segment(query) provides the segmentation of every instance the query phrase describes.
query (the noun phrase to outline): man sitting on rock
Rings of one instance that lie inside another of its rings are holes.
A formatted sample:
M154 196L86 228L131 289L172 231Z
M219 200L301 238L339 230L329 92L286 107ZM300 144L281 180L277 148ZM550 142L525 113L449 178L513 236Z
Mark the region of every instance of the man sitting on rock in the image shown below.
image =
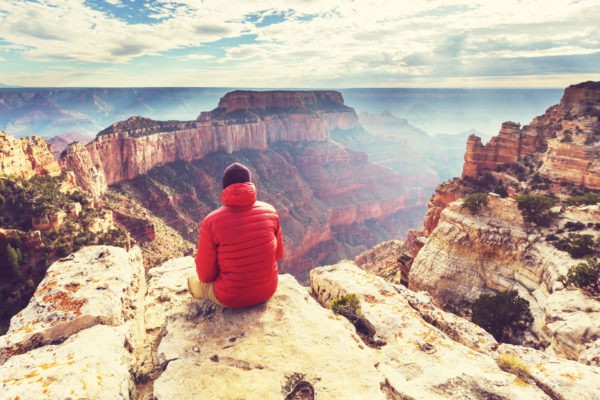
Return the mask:
M188 276L188 290L195 299L209 300L216 304L231 308L244 308L267 301L275 292L278 282L278 272L277 261L281 259L284 251L279 217L274 207L267 203L256 200L256 187L251 181L251 172L243 164L233 163L226 168L222 179L223 189L221 196L222 206L205 217L201 224L195 260L197 275Z

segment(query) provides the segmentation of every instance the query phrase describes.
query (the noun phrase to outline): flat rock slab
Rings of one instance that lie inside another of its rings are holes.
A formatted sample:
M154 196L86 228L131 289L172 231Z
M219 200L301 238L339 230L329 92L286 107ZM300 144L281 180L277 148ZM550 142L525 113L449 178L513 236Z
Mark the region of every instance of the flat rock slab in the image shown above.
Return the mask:
M134 386L129 370L132 365L132 356L125 347L127 334L123 327L113 327L98 325L74 334L60 345L47 345L10 358L4 365L0 366L0 400L29 399L129 399Z
M387 399L383 389L385 378L377 368L377 360L374 352L363 344L348 321L337 316L322 307L290 275L282 275L276 295L265 304L241 310L224 309L193 300L185 293L185 301L175 308L174 313L167 311L165 333L158 349L158 359L166 369L154 383L154 395L156 399L283 399L295 390L319 399Z
M311 271L311 286L318 300L328 306L332 300L344 294L355 293L361 300L362 315L371 322L376 331L375 337L386 343L379 352L380 370L384 371L388 383L401 398L428 399L548 399L547 395L536 386L524 382L500 369L491 355L485 353L491 350L486 346L479 352L449 338L445 333L426 322L394 285L364 271L349 262L342 262L333 266L317 268ZM475 336L463 342L474 343L479 339Z
M589 400L596 400L600 399L600 367L585 365L578 362L549 355L535 349L505 344L502 344L498 349L498 354L507 353L515 355L527 368L532 379L541 387L555 398L566 399Z
M188 256L170 260L157 267L147 270L148 277L147 292L145 303L145 326L147 330L159 329L165 326L167 316L182 313L186 313L190 302L190 296L187 289L187 277L192 274L195 274L195 266L194 259Z
M13 317L7 334L0 337L0 365L13 355L23 353L33 348L63 340L81 330L99 324L118 326L136 317L138 305L135 301L145 289L144 273L139 248L134 249L129 253L121 248L106 246L90 246L82 249L66 258L55 262L48 270L44 279L39 285L27 307Z

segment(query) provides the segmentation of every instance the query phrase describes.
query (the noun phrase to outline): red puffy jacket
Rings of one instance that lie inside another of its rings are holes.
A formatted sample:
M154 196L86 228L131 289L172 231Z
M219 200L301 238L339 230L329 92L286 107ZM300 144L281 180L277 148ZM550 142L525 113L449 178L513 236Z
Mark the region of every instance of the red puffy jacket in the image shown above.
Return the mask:
M210 213L201 223L195 263L198 276L201 282L214 282L214 292L217 299L224 305L231 308L239 308L248 307L268 300L275 292L278 282L277 260L283 257L283 246L281 229L277 212L271 205L256 200L256 190L253 182L231 184L221 194L222 207Z

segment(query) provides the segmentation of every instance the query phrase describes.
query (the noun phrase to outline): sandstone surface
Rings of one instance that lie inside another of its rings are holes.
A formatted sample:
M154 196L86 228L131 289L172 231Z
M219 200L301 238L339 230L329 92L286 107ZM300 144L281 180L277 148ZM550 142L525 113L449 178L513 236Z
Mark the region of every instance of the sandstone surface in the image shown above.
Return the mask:
M28 179L36 175L43 175L47 174L56 175L60 174L60 166L52 153L49 145L40 136L34 136L17 139L9 135L4 132L0 131L0 175L9 175L24 179Z
M28 342L19 352L10 353L1 366L0 399L66 398L193 399L203 397L226 399L270 399L293 398L453 399L472 398L525 399L592 398L600 389L599 368L551 357L534 350L500 346L501 352L516 352L522 359L532 363L532 379L523 380L500 369L496 362L498 345L492 337L474 324L437 309L428 295L411 291L363 271L349 262L312 270L312 288L301 287L290 275L281 275L277 293L268 303L241 310L230 310L193 300L187 292L185 276L194 272L193 258L189 257L175 259L148 271L147 284L141 271L138 249L128 253L115 247L98 246L82 249L68 260L57 262L23 315L14 319L9 333L3 337L4 343ZM331 300L343 293L355 293L359 296L363 313L374 331L370 341L347 320L327 309ZM76 312L55 310L40 311L37 318L24 322L36 310L40 310L39 297L65 292L63 305L84 300L88 315L99 315L83 325ZM37 334L35 341L20 333L24 325ZM62 335L48 321L62 320ZM56 281L53 292L47 288L49 281ZM88 286L70 290L84 282Z
M77 185L96 199L100 198L106 191L108 187L103 170L95 166L92 162L90 155L84 146L78 143L73 143L66 147L64 156L60 160L60 164L68 170L73 171L75 175Z
M145 293L145 282L141 256L139 249L132 250L130 254L119 248L104 246L93 246L84 248L78 252L56 262L47 270L46 275L35 292L27 307L12 317L10 327L6 335L0 337L0 363L4 363L12 355L26 352L33 348L63 340L77 332L98 324L117 326L131 324L130 331L134 333L138 329L135 309L140 308L140 297Z
M582 351L594 352L594 342L600 334L600 328L595 321L600 318L598 301L583 294L578 290L566 290L558 280L574 262L566 252L559 251L544 241L541 236L529 234L514 200L490 194L488 198L488 206L475 216L461 206L461 200L452 203L442 212L440 221L413 262L409 278L410 289L428 291L443 308L451 309L463 315L467 314L471 304L482 294L516 289L522 297L529 301L534 320L532 330L538 344L549 345L557 353L576 360Z

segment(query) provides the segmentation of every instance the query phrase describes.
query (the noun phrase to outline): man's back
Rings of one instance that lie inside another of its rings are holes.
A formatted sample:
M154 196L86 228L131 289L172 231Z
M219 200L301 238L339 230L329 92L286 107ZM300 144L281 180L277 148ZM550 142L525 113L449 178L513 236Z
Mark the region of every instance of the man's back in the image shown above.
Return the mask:
M223 206L209 214L203 221L200 230L196 267L199 279L204 282L214 282L214 294L223 305L234 308L250 306L268 300L276 290L278 281L277 262L283 255L283 249L279 219L276 211L271 205L256 200L256 190L251 182L232 184L223 190L221 197Z

